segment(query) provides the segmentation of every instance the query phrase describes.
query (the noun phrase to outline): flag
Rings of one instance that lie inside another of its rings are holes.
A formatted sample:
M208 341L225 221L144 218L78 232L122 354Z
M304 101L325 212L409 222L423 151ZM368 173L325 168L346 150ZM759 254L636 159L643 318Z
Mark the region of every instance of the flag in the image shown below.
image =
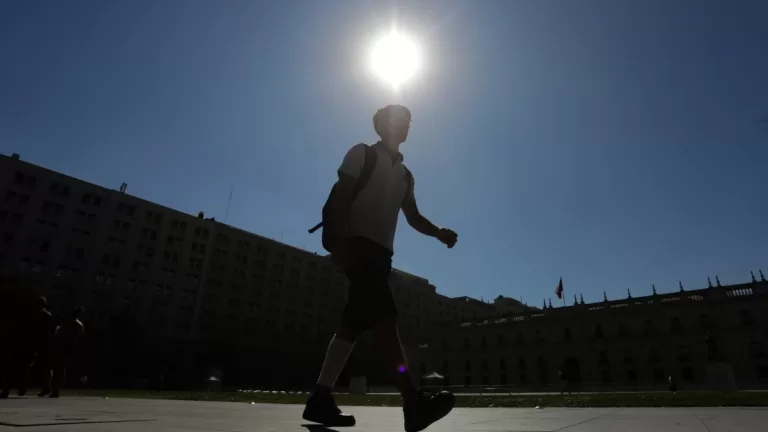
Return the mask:
M555 291L556 296L560 299L562 299L563 288L563 284L562 279L561 277L558 285Z

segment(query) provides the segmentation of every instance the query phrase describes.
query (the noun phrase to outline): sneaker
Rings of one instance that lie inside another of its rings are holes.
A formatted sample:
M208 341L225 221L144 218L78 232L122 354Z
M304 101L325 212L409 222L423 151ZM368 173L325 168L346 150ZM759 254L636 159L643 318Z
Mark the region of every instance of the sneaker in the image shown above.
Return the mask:
M405 402L403 407L406 432L417 432L426 429L428 426L446 416L453 408L455 404L455 398L452 393L445 391L437 393L431 393L420 391L417 397L410 401Z
M355 417L349 414L345 414L338 408L332 395L330 389L318 387L309 397L303 413L303 419L312 422L321 424L327 427L350 427L356 424Z
M59 398L59 394L58 392L54 392L50 394L49 398Z
M42 390L36 395L39 397L43 397L47 396L50 392L49 390Z

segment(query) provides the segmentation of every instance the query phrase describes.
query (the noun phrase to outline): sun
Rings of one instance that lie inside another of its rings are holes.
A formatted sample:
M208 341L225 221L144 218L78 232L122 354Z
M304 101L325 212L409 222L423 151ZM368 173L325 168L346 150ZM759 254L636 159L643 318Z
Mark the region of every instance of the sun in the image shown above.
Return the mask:
M396 31L392 32L380 38L374 45L371 55L371 67L374 72L396 89L414 75L418 70L420 66L420 55L418 47L414 41L406 36Z

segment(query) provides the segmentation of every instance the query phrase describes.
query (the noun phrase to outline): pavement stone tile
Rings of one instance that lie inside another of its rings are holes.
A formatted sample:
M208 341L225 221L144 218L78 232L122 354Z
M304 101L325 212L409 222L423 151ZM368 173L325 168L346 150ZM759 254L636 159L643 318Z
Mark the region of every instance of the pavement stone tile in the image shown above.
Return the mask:
M403 432L402 411L398 408L360 407L345 407L359 419L356 427L328 429L308 424L300 418L303 406L212 402L177 401L126 399L64 398L59 399L15 398L0 401L0 431L20 430L55 432L193 432L201 431L228 432ZM700 408L692 409L670 408L586 408L578 409L556 408L530 409L479 408L475 409L457 409L444 419L429 428L427 432L617 432L756 432L765 430L768 423L768 409L756 408Z

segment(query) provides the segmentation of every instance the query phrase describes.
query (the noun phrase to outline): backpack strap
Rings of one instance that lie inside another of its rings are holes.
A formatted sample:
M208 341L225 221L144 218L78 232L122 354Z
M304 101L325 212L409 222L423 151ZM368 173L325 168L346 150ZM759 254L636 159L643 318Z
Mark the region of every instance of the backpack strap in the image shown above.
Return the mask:
M352 203L365 187L369 181L376 166L378 157L376 149L370 145L365 144L365 161L360 175L357 180L352 196Z
M376 166L378 157L376 149L372 146L366 144L362 144L365 146L365 155L364 164L359 177L358 178L352 193L352 203L357 198L358 194L362 191L369 181ZM323 220L322 221L307 231L311 234L324 226ZM325 214L325 205L323 211ZM329 204L326 201L326 206ZM333 192L332 188L331 195Z

